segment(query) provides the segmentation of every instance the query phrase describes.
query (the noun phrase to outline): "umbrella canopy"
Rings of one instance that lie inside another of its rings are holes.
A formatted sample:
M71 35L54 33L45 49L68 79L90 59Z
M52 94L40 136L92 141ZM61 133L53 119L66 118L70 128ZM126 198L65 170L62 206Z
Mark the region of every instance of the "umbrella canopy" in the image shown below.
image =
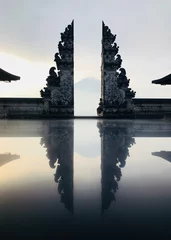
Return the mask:
M15 154L7 153L5 154L0 154L0 167L1 167L6 164L12 161L20 158L20 156Z
M153 152L152 154L153 156L157 156L162 158L170 162L171 162L171 151L161 151L159 152Z
M20 80L20 77L12 74L0 68L0 81L6 81L10 82L13 81Z
M167 85L171 85L171 74L168 75L162 78L155 80L152 81L153 84Z

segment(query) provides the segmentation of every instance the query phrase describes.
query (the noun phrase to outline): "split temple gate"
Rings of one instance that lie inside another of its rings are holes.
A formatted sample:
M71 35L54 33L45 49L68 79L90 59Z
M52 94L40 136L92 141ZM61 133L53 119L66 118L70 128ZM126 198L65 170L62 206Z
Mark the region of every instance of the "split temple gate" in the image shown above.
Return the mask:
M58 44L58 52L55 54L54 59L56 67L52 66L49 71L49 75L46 80L46 86L40 92L41 98L0 98L0 118L70 118L74 118L74 20L72 23L66 27L64 32L61 35L61 39ZM135 98L136 92L129 87L130 80L127 77L126 71L122 66L122 59L119 53L119 47L115 41L117 36L112 34L110 29L102 21L102 53L101 76L101 96L99 106L97 109L97 115L102 118L162 118L167 115L170 115L171 109L171 99L157 99ZM11 76L19 78L17 76L11 75Z

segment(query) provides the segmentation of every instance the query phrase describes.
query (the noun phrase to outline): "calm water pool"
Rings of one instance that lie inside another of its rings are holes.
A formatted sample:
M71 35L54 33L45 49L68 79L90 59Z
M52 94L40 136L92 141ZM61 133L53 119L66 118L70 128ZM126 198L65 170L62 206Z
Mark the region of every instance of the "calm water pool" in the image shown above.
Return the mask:
M0 121L0 235L2 240L9 236L16 239L20 237L24 239L42 239L47 236L60 237L66 236L71 239L76 237L93 239L102 237L126 239L130 237L134 239L171 239L171 123L163 121L92 120L72 120L28 121Z

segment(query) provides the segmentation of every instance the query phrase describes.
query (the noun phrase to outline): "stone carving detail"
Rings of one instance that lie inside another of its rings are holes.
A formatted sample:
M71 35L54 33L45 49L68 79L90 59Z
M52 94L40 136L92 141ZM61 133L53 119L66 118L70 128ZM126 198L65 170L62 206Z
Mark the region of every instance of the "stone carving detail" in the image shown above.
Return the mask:
M97 114L100 116L102 114L103 108L103 103L102 98L100 98L99 107L97 109Z
M59 73L57 76L57 73L55 71L56 68L55 67L51 67L49 71L49 76L46 81L47 81L47 87L55 86L59 87L60 85L60 78Z
M40 90L40 94L42 98L50 98L51 97L51 93L50 89L47 88L47 87L43 87L45 88Z
M106 93L104 105L107 106L105 105L111 106L116 103L120 103L118 104L124 103L125 97L125 92L121 89L118 88L118 86L117 81L113 81L116 77L115 73L111 72L107 72L105 75L105 93Z
M56 64L57 68L57 72L55 67L51 67L49 71L49 75L46 80L47 83L45 88L44 89L40 91L41 97L49 101L51 107L51 105L58 107L67 107L72 109L73 112L74 106L74 92L73 94L74 88L73 84L74 82L73 78L74 76L74 21L72 21L72 23L66 27L64 33L61 33L61 39L58 44L58 51L54 56L54 60Z
M125 69L121 67L122 65L122 59L120 54L118 54L119 50L119 47L115 41L117 36L112 34L110 28L103 23L102 24L102 54L101 77L101 85L102 83L101 90L101 107L103 104L103 110L101 111L98 106L97 110L97 114L100 115L100 114L105 115L105 113L111 112L115 113L121 108L125 111L130 111L131 109L132 98L136 97L135 96L135 92L129 88L129 84L130 80L127 78ZM111 108L113 108L112 112ZM110 110L108 111L109 107Z

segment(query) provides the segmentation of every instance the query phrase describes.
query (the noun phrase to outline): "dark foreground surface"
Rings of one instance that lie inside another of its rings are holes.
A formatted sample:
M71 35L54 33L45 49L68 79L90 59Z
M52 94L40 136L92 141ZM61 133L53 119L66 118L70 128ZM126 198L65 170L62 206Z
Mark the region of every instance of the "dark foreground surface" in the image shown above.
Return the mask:
M76 120L56 120L46 121L8 120L0 121L0 143L1 147L0 158L0 239L37 239L64 239L64 236L68 239L113 239L171 239L171 122L166 121L120 120Z

